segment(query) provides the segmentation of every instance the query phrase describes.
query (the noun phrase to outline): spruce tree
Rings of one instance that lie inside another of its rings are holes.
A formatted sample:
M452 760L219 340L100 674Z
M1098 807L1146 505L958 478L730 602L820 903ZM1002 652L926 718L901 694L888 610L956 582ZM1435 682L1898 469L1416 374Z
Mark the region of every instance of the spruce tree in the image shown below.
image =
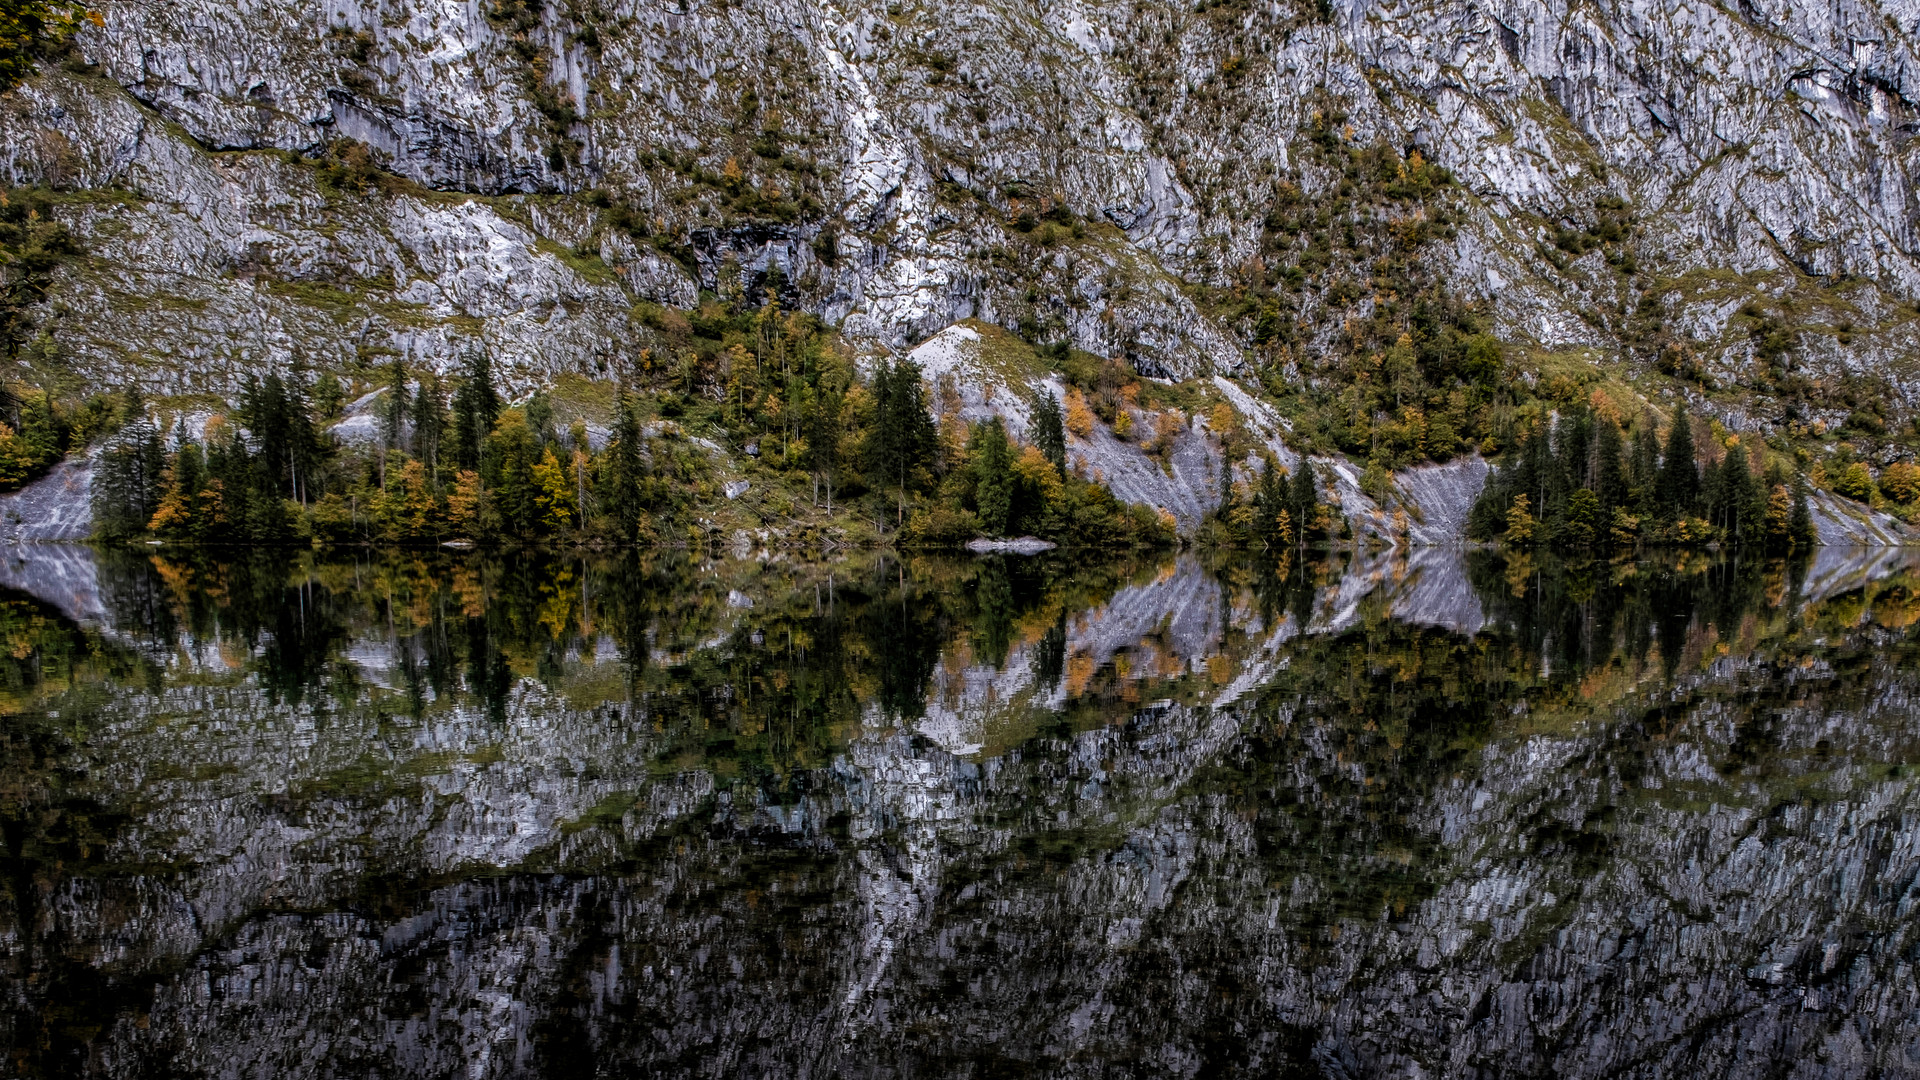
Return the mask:
M844 396L831 386L822 384L811 401L803 423L803 435L806 445L806 462L813 480L815 505L819 502L820 487L825 486L827 512L832 513L834 488L840 463L841 414Z
M389 450L406 450L403 439L411 403L407 391L407 378L404 363L397 356L390 366L385 391L382 398L381 411L383 448Z
M1593 487L1604 520L1611 517L1614 510L1624 508L1629 502L1626 466L1622 456L1622 438L1618 426L1603 418L1598 421Z
M898 358L879 367L875 380L875 425L867 440L869 465L875 474L896 489L898 501L897 523L904 523L905 495L915 472L931 462L937 449L937 435L928 409L919 366L910 359Z
M644 466L641 450L642 431L631 394L623 389L618 397L612 443L608 449L610 477L609 508L618 540L623 543L634 542L643 511L641 483Z
M439 483L438 471L440 463L441 444L445 425L445 408L438 374L429 367L420 377L411 410L414 427L413 451L426 467L430 483L437 487Z
M1719 520L1714 523L1724 529L1729 539L1735 542L1751 539L1755 524L1754 484L1749 470L1747 453L1743 447L1736 445L1729 448L1719 469L1716 487Z
M974 472L977 510L983 531L990 536L1005 535L1011 512L1013 481L1011 470L1011 449L1004 426L1000 418L996 416L976 429L969 451L970 464Z
M1810 509L1807 486L1804 476L1796 474L1793 487L1793 502L1787 530L1789 542L1794 551L1809 551L1819 540Z
M1696 461L1690 420L1683 403L1676 407L1658 476L1656 497L1662 514L1672 520L1679 520L1697 514L1701 485L1699 470Z
M1318 501L1318 496L1310 462L1303 453L1298 459L1289 486L1289 500L1294 532L1294 542L1298 545L1304 545L1308 538Z
M1033 409L1034 415L1035 445L1055 468L1062 479L1066 477L1066 439L1064 426L1063 411L1057 398L1050 389L1043 389L1036 396Z
M1263 461L1255 498L1255 536L1250 539L1264 547L1281 548L1290 543L1291 538L1283 533L1282 522L1292 520L1288 509L1289 497L1284 481L1274 468L1271 460Z
M1635 429L1631 444L1629 478L1629 496L1636 512L1644 516L1651 516L1657 508L1657 492L1659 472L1657 462L1658 453L1654 417L1649 412Z
M486 438L491 433L499 415L501 403L492 381L491 362L485 351L476 351L468 355L461 384L454 396L452 412L452 437L455 463L461 469L475 469L479 467Z
M105 539L123 539L144 532L160 501L162 476L166 455L157 429L143 425L122 433L101 451L91 484L91 498L95 534ZM140 407L137 403L127 410L137 416Z

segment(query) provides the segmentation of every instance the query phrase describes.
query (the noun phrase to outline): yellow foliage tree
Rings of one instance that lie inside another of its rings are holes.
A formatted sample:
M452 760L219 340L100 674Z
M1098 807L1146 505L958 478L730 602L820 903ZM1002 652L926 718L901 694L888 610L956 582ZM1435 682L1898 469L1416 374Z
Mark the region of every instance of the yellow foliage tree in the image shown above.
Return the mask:
M1507 527L1505 538L1510 544L1525 545L1532 543L1537 522L1530 513L1530 497L1523 493L1514 497L1507 516Z
M577 512L577 503L574 484L566 469L562 467L550 445L533 469L536 488L535 500L540 512L542 526L549 531L557 532L569 529L575 520Z
M1037 447L1023 446L1019 455L1012 464L1012 471L1023 484L1030 485L1041 493L1043 505L1055 505L1063 493L1063 484L1057 472Z
M11 489L23 483L33 468L33 460L29 449L7 424L0 423L0 489Z
M474 470L463 470L458 473L453 491L447 495L447 518L450 529L457 534L470 531L477 519L481 497L481 492L479 476Z
M1888 466L1883 470L1880 482L1881 492L1898 503L1910 503L1920 500L1920 467L1910 462L1899 462Z

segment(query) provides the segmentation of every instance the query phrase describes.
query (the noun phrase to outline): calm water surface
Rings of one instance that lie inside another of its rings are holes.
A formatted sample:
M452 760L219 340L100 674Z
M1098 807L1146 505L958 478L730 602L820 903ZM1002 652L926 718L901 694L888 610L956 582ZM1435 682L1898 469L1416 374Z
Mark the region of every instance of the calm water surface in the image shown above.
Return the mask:
M0 1016L12 1075L144 1077L886 1076L1894 1077L1920 1075L1920 791L1920 592L1907 554L1822 551L1810 564L1710 557L1571 565L1475 552L1344 556L1284 568L1245 559L858 559L841 562L420 555L210 558L21 547L0 564L0 945Z

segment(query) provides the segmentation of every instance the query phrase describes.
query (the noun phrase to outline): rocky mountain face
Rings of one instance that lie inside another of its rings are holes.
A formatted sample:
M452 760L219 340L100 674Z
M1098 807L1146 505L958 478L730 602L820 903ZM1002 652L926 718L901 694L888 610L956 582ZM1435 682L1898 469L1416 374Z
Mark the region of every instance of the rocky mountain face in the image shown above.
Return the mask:
M1275 232L1275 208L1343 183L1311 150L1315 127L1351 144L1415 150L1459 179L1446 201L1420 209L1445 225L1419 256L1513 342L1544 351L1648 359L1667 345L1723 384L1752 379L1757 355L1786 343L1802 371L1880 375L1909 404L1920 266L1912 177L1916 14L1885 3L1704 5L1264 2L1018 4L491 0L466 4L108 3L78 43L91 73L52 72L15 91L0 121L0 157L14 181L47 181L76 192L64 211L95 253L60 293L53 315L85 368L168 392L217 389L257 364L345 364L372 354L449 367L465 349L488 347L525 380L636 365L650 338L635 303L689 306L698 289L766 288L877 342L902 347L969 316L1133 360L1145 372L1181 377L1292 363L1377 303L1361 266L1348 286L1287 299L1298 331L1281 354L1246 319L1195 298L1277 275L1299 246Z

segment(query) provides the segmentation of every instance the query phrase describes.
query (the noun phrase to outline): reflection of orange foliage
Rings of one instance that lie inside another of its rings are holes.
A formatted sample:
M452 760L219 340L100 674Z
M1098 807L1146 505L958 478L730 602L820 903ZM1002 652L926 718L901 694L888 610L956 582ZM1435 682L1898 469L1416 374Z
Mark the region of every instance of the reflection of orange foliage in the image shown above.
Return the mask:
M1874 622L1887 629L1903 629L1912 625L1920 618L1920 604L1916 604L1916 596L1903 589L1895 589L1877 598L1873 613Z
M1083 694L1095 670L1094 662L1091 656L1080 652L1067 660L1065 675L1065 683L1068 696L1077 696Z
M547 583L542 586L542 591L547 594L542 604L538 620L540 624L548 628L551 637L558 641L572 621L573 602L577 595L573 587L574 576L571 569L562 569Z
M486 614L485 593L477 573L464 566L454 570L451 586L454 593L460 599L462 614L470 618L481 618Z
M150 560L162 582L180 604L186 604L192 588L192 572L185 567L173 564L156 556Z

